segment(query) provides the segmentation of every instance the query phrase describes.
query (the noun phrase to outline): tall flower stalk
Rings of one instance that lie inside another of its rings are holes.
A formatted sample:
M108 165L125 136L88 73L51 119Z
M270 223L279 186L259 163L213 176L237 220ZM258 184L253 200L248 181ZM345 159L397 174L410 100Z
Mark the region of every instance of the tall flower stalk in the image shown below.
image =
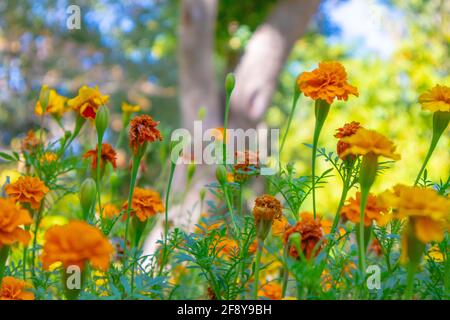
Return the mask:
M256 198L255 203L253 209L253 214L256 228L257 238L257 249L255 261L255 270L253 290L253 299L258 299L259 279L260 263L262 251L264 246L264 242L270 230L274 220L281 218L282 212L282 208L281 204L278 199L270 195L263 195Z
M300 74L297 80L297 84L300 91L305 95L315 100L315 125L313 138L312 157L311 165L312 167L312 185L313 211L314 219L316 216L316 165L317 147L321 131L328 114L331 105L335 98L346 101L350 94L358 96L358 89L347 82L347 74L344 67L340 63L331 61L332 62L321 62L317 68L310 72L304 72Z
M433 130L432 139L427 153L421 168L415 181L415 185L417 185L438 143L441 136L448 126L450 119L450 87L438 84L423 94L419 96L419 102L422 106L423 109L433 112Z
M392 142L382 135L375 131L363 128L359 128L353 135L342 138L341 141L346 144L346 149L339 155L343 157L352 156L362 156L362 160L359 175L360 193L361 191L360 204L360 217L358 229L359 265L360 273L362 278L365 273L366 265L365 224L364 226L366 205L370 190L375 180L378 168L378 157L382 156L396 160L400 159L399 155L394 153L396 148Z

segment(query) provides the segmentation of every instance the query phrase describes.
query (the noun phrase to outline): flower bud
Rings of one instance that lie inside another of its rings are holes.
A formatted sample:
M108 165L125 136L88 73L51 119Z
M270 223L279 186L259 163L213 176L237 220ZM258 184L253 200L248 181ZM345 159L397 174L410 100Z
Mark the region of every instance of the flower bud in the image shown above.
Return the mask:
M80 202L81 206L83 210L84 217L87 218L89 213L91 209L94 205L96 200L96 193L97 195L96 185L95 181L91 178L87 178L81 185L79 194Z
M48 104L49 100L50 90L48 86L47 85L43 85L40 92L39 97L39 102L43 111L44 114Z
M301 243L301 234L297 232L296 233L292 233L289 237L288 241L289 245L295 248L299 256L302 254Z
M219 165L216 170L216 178L221 185L225 184L227 182L227 178L228 174L226 169L225 166L221 165Z
M188 166L188 171L187 178L188 184L191 181L196 171L196 165L194 163L190 163Z
M109 110L107 106L103 105L98 110L96 115L95 122L97 133L100 138L102 138L105 132L109 125L109 120L110 116L109 114Z
M361 190L370 190L371 187L375 180L378 167L378 157L377 155L372 153L367 153L369 154L364 155L362 161L359 176L359 181L361 186Z
M197 114L199 120L204 120L206 116L207 111L205 107L204 106L200 108L199 107Z
M206 191L203 187L200 191L200 198L201 202L203 202L205 198L206 194Z
M230 96L235 86L235 77L233 73L228 73L226 77L225 84L225 85L227 96Z

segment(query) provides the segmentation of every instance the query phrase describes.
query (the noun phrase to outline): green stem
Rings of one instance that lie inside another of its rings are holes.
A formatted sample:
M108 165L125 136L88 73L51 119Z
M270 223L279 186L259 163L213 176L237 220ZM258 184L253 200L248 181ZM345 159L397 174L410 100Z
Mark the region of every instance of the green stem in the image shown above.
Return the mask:
M254 279L253 294L253 298L254 300L258 300L258 296L259 278L259 272L260 266L261 256L263 245L263 240L261 239L257 239L257 248L255 264L255 274Z
M363 188L361 189L360 212L360 216L359 231L358 229L359 235L358 241L359 253L359 264L362 281L364 278L366 267L366 255L365 232L365 227L364 223L365 213L365 209L369 193L368 189ZM364 286L364 280L361 285Z
M283 256L284 260L283 274L282 291L282 299L285 297L287 289L287 287L289 279L289 271L287 265L288 250L288 246L287 243L284 247L284 252Z
M347 182L344 182L343 190L342 191L341 196L335 215L333 222L333 224L330 232L331 236L334 236L335 233L339 222L341 210L346 200L348 192L349 191Z
M297 88L297 84L295 84L294 95L291 109L289 114L287 126L283 136L279 152L281 158L281 155L284 148L285 143L288 133L290 129L291 123L292 122L296 107L298 99L299 99L300 93Z
M433 115L433 134L431 143L423 164L415 181L414 185L417 185L432 155L434 150L438 143L440 138L447 127L450 121L450 112L437 111Z
M102 217L101 195L101 162L102 142L102 137L100 136L98 137L97 152L97 156L96 177L96 184L98 204L100 217Z
M316 100L315 105L315 115L316 119L313 139L312 156L312 186L313 208L313 214L315 219L317 215L316 210L316 192L315 183L316 173L315 175L316 169L316 161L317 147L321 130L329 111L330 105L326 102L322 100Z
M238 201L238 216L241 217L242 217L242 209L243 203L242 205L243 199L243 186L240 182L239 186Z
M31 269L33 277L35 277L35 265L37 246L37 239L38 229L40 224L43 207L42 202L38 212L37 213L35 224L34 232L33 237L33 244L32 257L31 264L32 262Z
M59 150L58 158L61 158L64 154L67 149L78 135L80 133L81 129L84 124L85 120L83 117L79 116L78 115L76 122L75 128L74 131L70 136L69 140L62 146L60 152Z
M231 92L228 92L226 96L226 104L224 117L223 132L223 139L222 152L223 162L224 166L226 164L227 154L227 132L229 119L230 101Z
M3 278L6 267L6 263L7 261L10 249L10 247L6 245L2 247L0 247L0 285Z
M239 234L239 229L238 229L234 213L232 204L229 196L228 189L226 184L225 182L222 186L222 188L226 202L227 206L231 219L232 222L235 235L239 238L238 236Z
M160 272L160 276L162 272L166 263L167 247L168 238L169 226L168 218L169 204L170 195L173 178L176 166L176 163L172 163L171 166L170 171L169 180L166 192L165 203L165 214L164 235L164 241L163 258L161 263Z
M22 277L25 282L26 278L26 270L28 251L26 246L23 247L22 265L23 263L22 273Z
M404 298L406 300L411 300L413 295L414 283L414 279L418 265L415 263L410 262L408 266L407 277L407 283Z
M124 257L126 260L127 254L128 230L129 229L130 217L133 195L136 182L137 175L141 159L141 157L138 150L138 154L134 155L133 156L132 165L132 169L130 183L130 187L129 191L127 208L126 215L125 233L124 240Z

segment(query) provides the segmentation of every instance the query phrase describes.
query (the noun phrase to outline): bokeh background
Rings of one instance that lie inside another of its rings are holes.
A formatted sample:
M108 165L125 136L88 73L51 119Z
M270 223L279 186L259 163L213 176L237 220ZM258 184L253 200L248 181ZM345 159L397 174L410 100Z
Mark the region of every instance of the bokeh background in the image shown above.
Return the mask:
M236 72L237 86L232 102L231 127L255 127L263 124L284 130L291 104L294 81L300 72L313 69L321 60L338 60L346 66L350 82L359 88L360 97L334 103L322 133L320 145L330 150L335 150L335 129L352 120L379 131L394 140L402 157L377 183L374 190L378 192L398 182L411 184L417 174L431 139L431 114L422 110L417 101L419 95L438 83L450 86L450 1L442 0L203 0L64 1L2 0L0 7L0 151L20 148L20 142L27 130L40 128L40 121L33 111L42 83L55 88L61 94L72 98L82 85L98 85L101 91L111 96L112 123L108 135L113 142L121 128L121 103L125 101L142 106L143 111L160 120L165 132L181 127L190 127L194 119L203 118L209 127L221 127L225 96L223 82L227 72ZM311 142L314 122L313 102L303 96L299 102L282 161L293 161L299 174L310 174L310 149L302 144ZM430 180L447 179L450 171L450 141L447 129L428 166ZM332 186L319 191L319 210L326 214L334 211L340 191L338 178L329 180ZM70 30L66 27L67 7L75 3L81 7L81 30ZM50 137L56 138L63 133L54 123L44 123ZM15 168L3 163L0 167L0 185ZM73 124L73 116L69 115L62 121L69 129ZM329 164L319 161L319 170L328 168ZM155 174L149 174L150 185Z

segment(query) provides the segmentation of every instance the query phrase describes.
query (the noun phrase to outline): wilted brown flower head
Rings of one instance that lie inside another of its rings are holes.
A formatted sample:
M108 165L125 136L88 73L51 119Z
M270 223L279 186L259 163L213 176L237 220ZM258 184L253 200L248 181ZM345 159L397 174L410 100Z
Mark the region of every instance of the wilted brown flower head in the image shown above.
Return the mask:
M359 128L361 128L360 123L358 122L352 121L351 123L347 123L342 127L337 129L337 133L333 136L340 139L337 143L337 152L339 156L342 160L343 157L341 155L349 146L349 144L344 142L341 140L342 138L351 136L356 133Z
M256 198L255 203L253 210L254 220L255 218L255 224L258 224L262 220L267 221L271 221L271 222L275 219L279 219L282 214L282 206L279 200L274 197L270 195L265 194Z
M309 213L302 213L300 221L297 222L295 226L292 226L285 231L284 235L283 240L285 244L289 243L289 239L292 234L296 233L300 234L301 238L301 249L306 259L311 259L314 249L316 250L315 255L319 254L322 245L320 245L315 249L316 245L317 245L324 235L320 219L316 218L316 219ZM289 245L289 254L292 258L298 259L299 255L297 248L293 245Z
M32 152L40 145L40 141L33 130L29 130L25 137L22 141L21 147L23 152L24 151Z
M138 148L143 145L147 142L161 141L162 137L159 130L156 128L160 121L154 121L152 117L148 115L140 115L131 120L129 132L129 140L130 146L135 154L138 152Z

